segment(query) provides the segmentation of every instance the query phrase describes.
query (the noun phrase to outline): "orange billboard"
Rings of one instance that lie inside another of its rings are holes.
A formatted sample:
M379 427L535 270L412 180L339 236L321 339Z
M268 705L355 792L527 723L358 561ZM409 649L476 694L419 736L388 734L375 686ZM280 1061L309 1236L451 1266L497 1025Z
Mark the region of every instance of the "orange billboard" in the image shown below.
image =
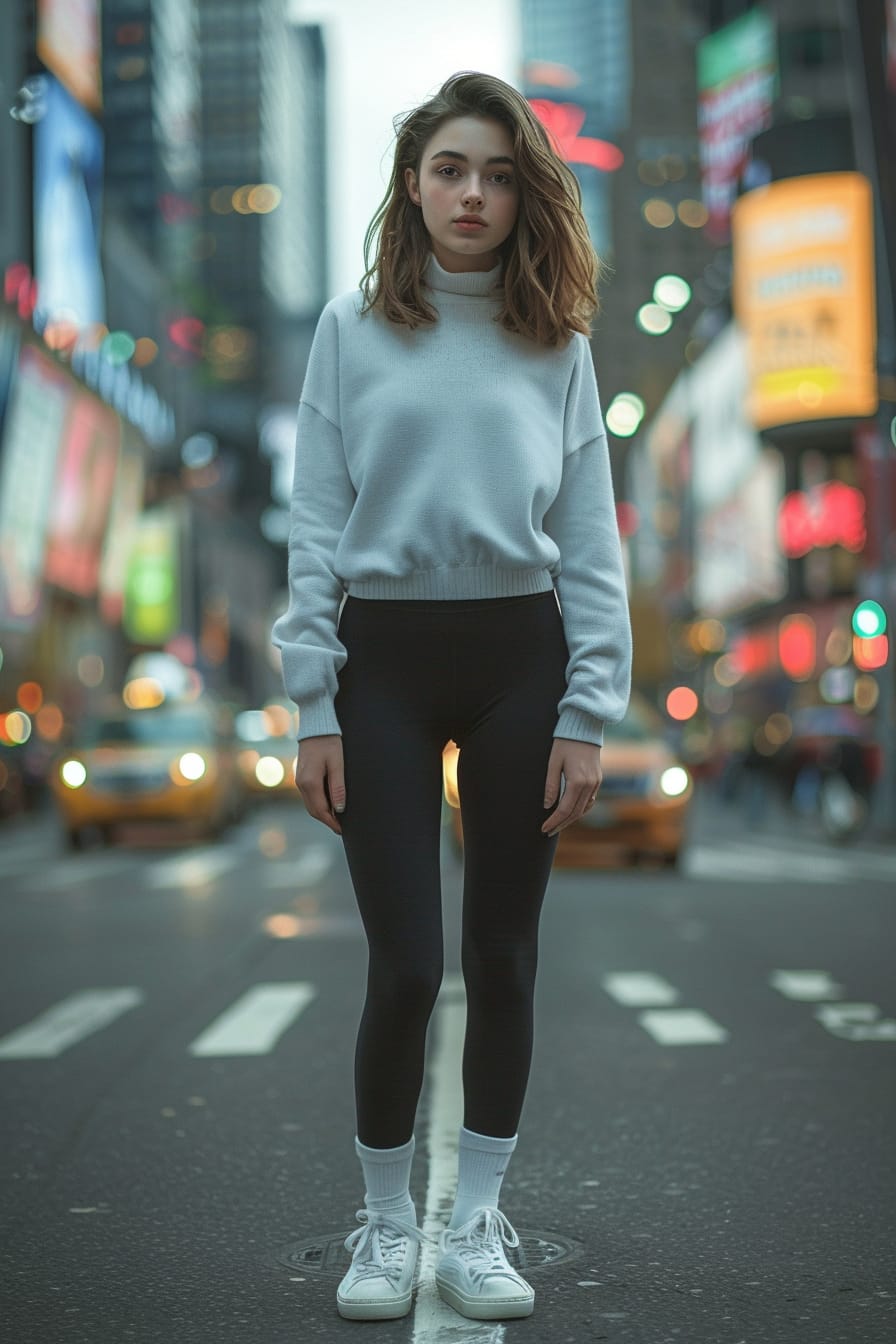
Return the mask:
M855 172L807 175L777 182L742 195L732 212L735 314L747 337L749 370L748 412L757 428L840 417L862 417L874 414L878 406L875 354L876 329L873 251L872 194L868 179Z

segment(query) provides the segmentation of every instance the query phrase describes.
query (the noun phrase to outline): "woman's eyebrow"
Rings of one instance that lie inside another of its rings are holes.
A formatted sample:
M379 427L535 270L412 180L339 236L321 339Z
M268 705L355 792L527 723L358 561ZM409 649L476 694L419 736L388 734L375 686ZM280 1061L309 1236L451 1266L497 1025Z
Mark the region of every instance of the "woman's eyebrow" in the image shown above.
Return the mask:
M448 157L460 160L464 162L468 162L468 156L460 152L447 149L439 151L431 156L431 159L442 157ZM486 165L497 164L504 164L515 167L513 159L507 156L491 156L486 161Z

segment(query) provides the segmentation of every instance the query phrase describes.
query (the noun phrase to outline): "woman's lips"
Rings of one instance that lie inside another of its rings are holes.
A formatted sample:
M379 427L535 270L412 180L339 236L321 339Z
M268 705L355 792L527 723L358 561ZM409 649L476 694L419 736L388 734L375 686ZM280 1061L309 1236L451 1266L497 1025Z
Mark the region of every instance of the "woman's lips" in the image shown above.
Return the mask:
M462 230L472 232L482 230L487 226L483 223L479 223L474 221L459 220L455 222L455 226Z

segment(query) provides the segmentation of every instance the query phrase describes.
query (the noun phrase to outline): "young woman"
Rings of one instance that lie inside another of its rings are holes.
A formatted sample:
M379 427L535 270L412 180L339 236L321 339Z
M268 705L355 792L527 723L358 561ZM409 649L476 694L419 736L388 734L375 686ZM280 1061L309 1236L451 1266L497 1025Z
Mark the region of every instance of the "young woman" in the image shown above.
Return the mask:
M467 1001L457 1195L449 1226L440 1233L436 1280L441 1297L467 1318L503 1319L531 1314L534 1292L505 1257L519 1239L497 1204L501 1182L514 1147L530 1068L539 916L559 833L593 806L599 785L603 724L623 717L629 694L631 638L607 447L588 339L598 266L583 219L579 187L520 93L494 76L460 72L399 123L390 190L367 232L363 284L326 305L316 330L300 402L288 561L290 604L274 628L287 691L300 708L297 786L309 813L341 836L370 951L367 990L355 1054L356 1147L366 1187L360 1227L346 1239L353 1261L336 1294L339 1313L358 1320L406 1315L422 1233L408 1192L426 1032L443 973L440 861L443 747L456 742L464 845L462 962Z

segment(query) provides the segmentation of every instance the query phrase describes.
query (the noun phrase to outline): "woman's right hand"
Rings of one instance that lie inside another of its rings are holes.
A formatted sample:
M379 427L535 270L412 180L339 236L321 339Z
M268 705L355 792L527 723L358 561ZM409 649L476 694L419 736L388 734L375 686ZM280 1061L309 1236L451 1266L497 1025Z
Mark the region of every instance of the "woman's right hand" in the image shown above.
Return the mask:
M339 835L343 832L334 815L343 810L345 803L345 792L342 738L338 733L305 738L299 742L296 772L296 784L308 813Z

